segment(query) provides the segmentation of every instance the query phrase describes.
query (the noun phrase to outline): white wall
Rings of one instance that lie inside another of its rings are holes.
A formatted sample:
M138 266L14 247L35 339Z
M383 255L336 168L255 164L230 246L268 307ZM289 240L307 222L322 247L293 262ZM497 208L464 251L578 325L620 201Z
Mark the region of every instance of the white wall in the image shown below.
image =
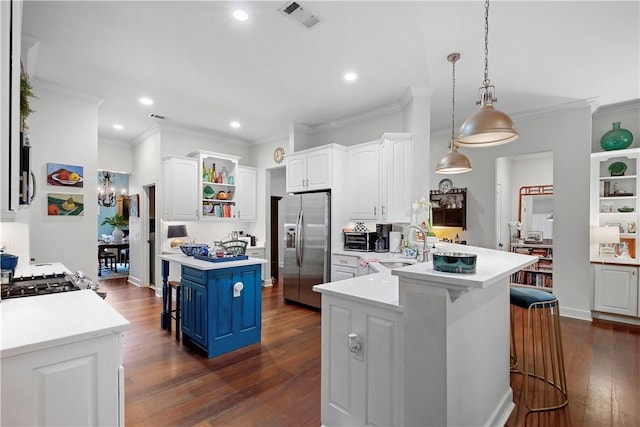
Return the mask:
M97 221L97 109L99 100L87 98L65 93L56 88L36 83L33 91L39 96L33 102L35 112L30 118L29 125L31 134L32 156L32 168L36 176L38 193L29 210L30 236L30 253L35 263L52 262L62 262L72 271L82 270L90 277L97 278L97 243L96 239ZM63 187L46 185L46 164L50 162L84 166L84 187L69 189ZM56 193L83 194L84 198L84 214L80 216L47 216L47 196L49 192Z
M403 132L403 113L399 106L389 112L383 110L379 114L368 116L366 114L343 123L320 126L315 128L311 137L312 141L312 147L333 143L346 146L350 146L379 139L384 132Z
M486 247L495 247L495 209L496 157L515 156L544 151L553 151L554 217L554 289L559 298L563 314L590 319L591 278L589 272L589 219L587 214L581 214L589 211L589 189L591 134L591 111L589 105L577 103L570 108L560 109L526 117L516 117L516 126L521 138L512 143L498 147L467 149L462 151L470 158L473 172L453 176L454 187L468 187L467 226L465 237L470 244ZM438 160L446 154L446 145L442 143L432 145L430 171L434 170ZM432 181L437 182L441 177L433 173ZM432 140L436 140L437 136L432 135Z
M133 152L131 144L125 142L104 138L99 138L98 143L98 169L101 170L130 174L133 170L133 156Z

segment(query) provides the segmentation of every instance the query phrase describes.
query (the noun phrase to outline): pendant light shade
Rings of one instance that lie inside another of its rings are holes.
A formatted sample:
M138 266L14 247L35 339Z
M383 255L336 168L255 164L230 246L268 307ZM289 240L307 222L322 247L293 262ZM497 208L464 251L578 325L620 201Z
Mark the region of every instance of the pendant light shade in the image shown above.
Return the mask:
M469 159L458 151L455 141L452 140L449 152L441 159L434 171L439 174L457 174L471 171L472 169Z
M488 22L489 0L485 0L485 64L483 85L480 89L480 100L475 103L480 106L480 109L465 120L460 130L457 141L460 146L469 147L486 147L504 144L514 141L519 137L512 120L507 114L495 109L493 105L498 100L495 96L495 87L491 85L488 75L488 33L489 29Z
M472 169L469 159L464 155L458 152L456 141L454 134L455 112L455 63L460 57L460 53L451 53L446 59L453 64L452 69L452 113L451 134L449 146L449 152L441 159L434 171L439 174L457 174L471 171Z

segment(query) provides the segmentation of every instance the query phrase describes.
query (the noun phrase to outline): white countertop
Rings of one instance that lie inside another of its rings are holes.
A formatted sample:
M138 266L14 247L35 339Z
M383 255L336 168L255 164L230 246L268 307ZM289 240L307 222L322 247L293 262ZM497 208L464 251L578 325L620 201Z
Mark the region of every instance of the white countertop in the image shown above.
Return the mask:
M67 344L127 330L130 326L129 322L110 305L92 290L81 290L56 294L26 297L3 300L0 304L0 359L56 346Z
M346 251L332 251L333 254L351 255L360 257L361 261L368 261L369 267L379 272L353 278L314 286L313 289L318 292L339 296L384 307L389 309L402 310L399 304L398 277L405 277L409 279L417 279L445 286L471 288L484 288L537 261L537 257L464 245L445 243L436 243L436 252L464 252L478 255L475 274L459 274L434 271L432 262L415 263L411 265L391 270L376 261L408 260L398 254L389 252L385 253Z
M16 269L14 277L16 278L35 275L69 273L71 274L74 273L67 269L65 265L61 263L41 263L39 264L33 264L20 266Z
M183 254L163 254L158 257L162 260L170 261L180 263L180 264L201 270L210 270L245 266L247 265L264 264L268 263L266 259L250 257L246 260L218 262L213 262L195 259L194 257L187 256Z

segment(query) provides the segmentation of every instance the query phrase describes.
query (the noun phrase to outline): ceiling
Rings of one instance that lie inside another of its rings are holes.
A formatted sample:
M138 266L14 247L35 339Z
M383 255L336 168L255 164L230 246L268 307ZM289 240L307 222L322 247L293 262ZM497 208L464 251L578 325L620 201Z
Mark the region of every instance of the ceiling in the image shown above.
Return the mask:
M197 1L107 1L24 1L23 14L23 44L33 47L26 66L32 80L55 85L104 100L99 107L99 137L130 142L159 121L148 114L165 115L163 123L219 133L253 143L284 133L293 123L316 127L367 113L398 108L408 88L433 90L431 126L432 130L450 129L452 68L446 57L451 52L462 53L456 65L456 127L473 112L484 69L484 3L480 1L409 1L299 1L300 5L321 20L312 30L277 10L285 4L284 0L249 2ZM605 1L493 1L489 9L489 78L496 87L498 109L513 114L550 108L583 99L598 98L601 106L640 98L640 1ZM245 23L231 19L231 11L239 5L251 16ZM359 79L348 84L342 77L346 71L357 71ZM137 103L140 96L151 97L156 103L149 108ZM233 119L242 123L238 130L228 126ZM120 122L125 128L117 132L111 126Z

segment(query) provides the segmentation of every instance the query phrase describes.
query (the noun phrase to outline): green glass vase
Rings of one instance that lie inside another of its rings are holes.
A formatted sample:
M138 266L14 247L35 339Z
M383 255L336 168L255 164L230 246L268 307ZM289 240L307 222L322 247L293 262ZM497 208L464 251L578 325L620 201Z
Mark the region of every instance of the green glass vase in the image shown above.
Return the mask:
M628 148L632 144L633 140L633 135L629 130L620 128L620 122L613 122L613 128L605 133L601 138L600 143L601 147L606 151L619 150Z

